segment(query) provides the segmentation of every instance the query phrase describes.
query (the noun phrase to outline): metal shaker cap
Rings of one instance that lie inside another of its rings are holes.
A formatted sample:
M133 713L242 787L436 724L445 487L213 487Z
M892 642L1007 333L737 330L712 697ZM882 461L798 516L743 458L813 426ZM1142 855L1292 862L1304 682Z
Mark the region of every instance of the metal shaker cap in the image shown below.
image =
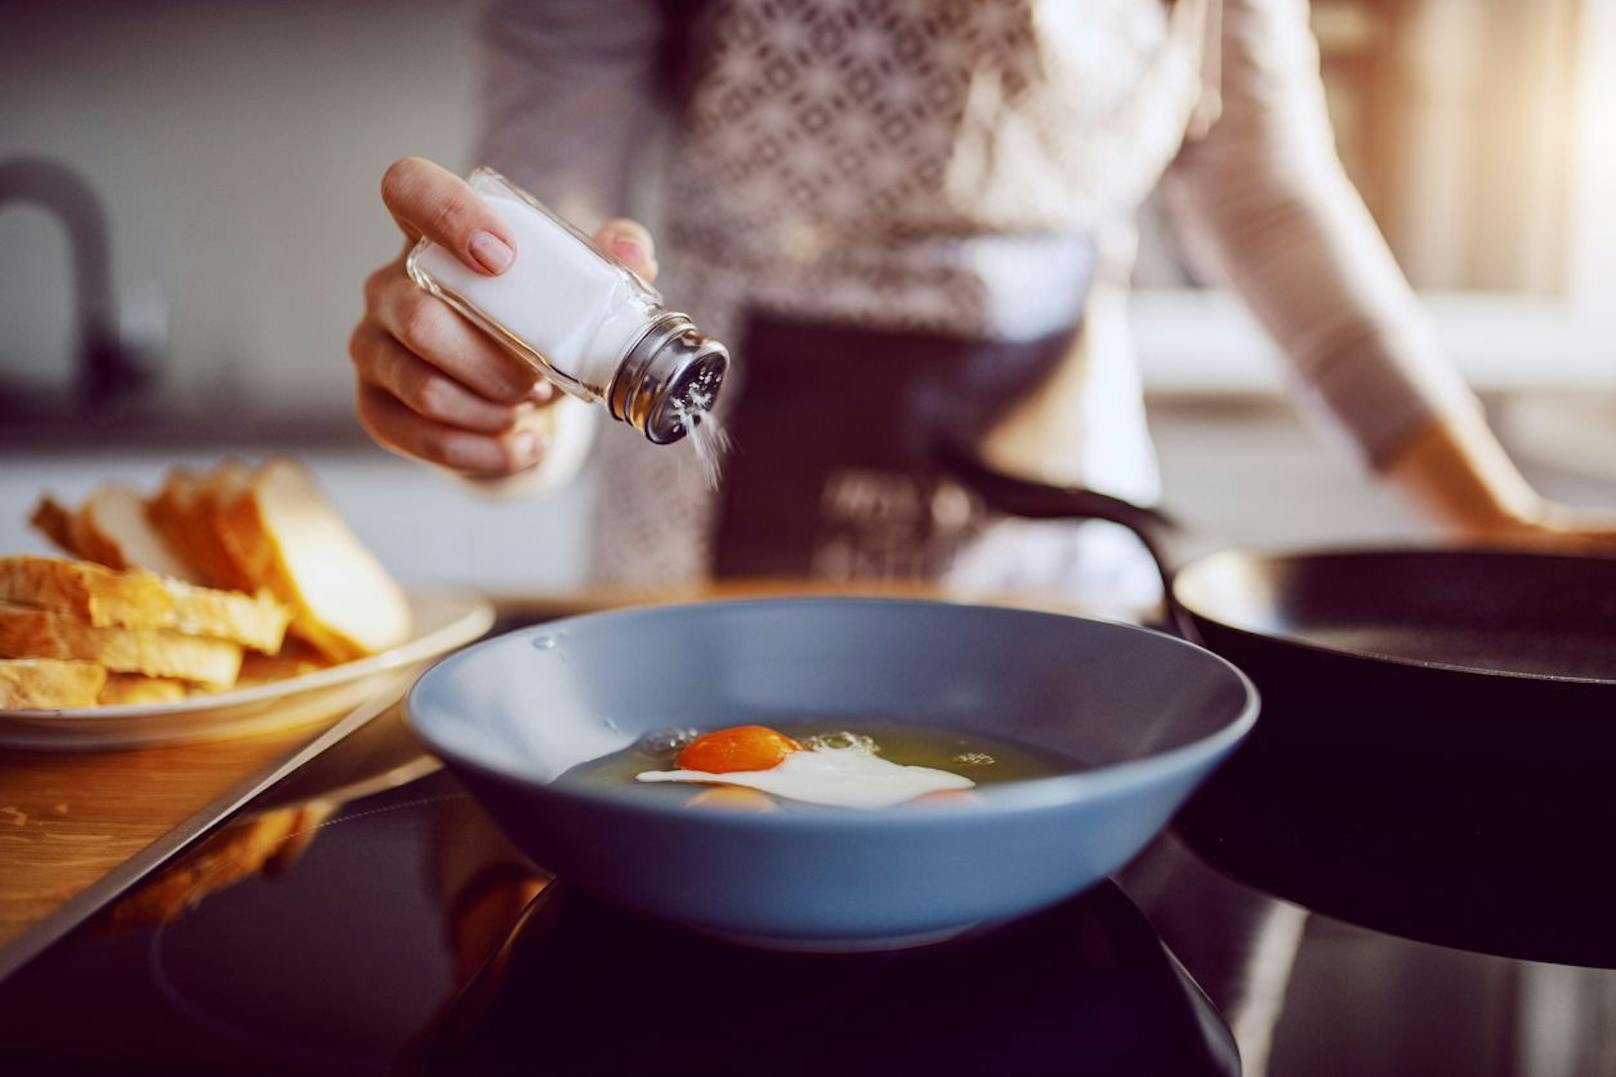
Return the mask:
M713 409L729 366L729 353L722 344L700 333L686 314L668 313L657 319L620 365L606 393L606 404L614 418L627 422L655 444L667 444L685 437L700 418Z

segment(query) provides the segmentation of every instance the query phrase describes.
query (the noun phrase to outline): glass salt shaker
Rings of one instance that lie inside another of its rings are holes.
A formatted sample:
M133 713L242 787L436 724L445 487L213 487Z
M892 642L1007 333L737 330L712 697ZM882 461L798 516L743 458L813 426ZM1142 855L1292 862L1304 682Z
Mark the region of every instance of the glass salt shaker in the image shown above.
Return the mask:
M603 405L616 420L627 422L656 445L678 441L702 423L715 404L730 362L726 347L702 334L687 315L669 310L658 292L634 273L598 252L588 237L499 174L485 167L474 171L467 182L510 229L517 257L505 272L492 278L465 267L454 255L423 238L407 255L407 272L417 284L450 305L553 384L576 397Z

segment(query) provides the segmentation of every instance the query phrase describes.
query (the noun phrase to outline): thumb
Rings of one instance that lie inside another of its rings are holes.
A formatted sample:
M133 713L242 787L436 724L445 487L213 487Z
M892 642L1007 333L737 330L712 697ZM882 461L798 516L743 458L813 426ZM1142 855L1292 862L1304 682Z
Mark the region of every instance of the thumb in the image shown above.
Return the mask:
M595 234L594 241L596 247L608 256L638 274L648 282L655 280L658 269L655 254L654 242L648 230L637 222L624 218L609 221Z

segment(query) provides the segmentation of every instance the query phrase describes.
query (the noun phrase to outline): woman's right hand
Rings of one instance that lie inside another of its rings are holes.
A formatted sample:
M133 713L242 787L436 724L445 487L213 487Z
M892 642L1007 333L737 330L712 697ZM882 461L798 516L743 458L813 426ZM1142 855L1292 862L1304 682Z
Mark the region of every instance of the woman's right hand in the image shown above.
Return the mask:
M381 197L405 236L404 251L366 279L364 315L350 338L349 352L358 374L357 409L362 426L383 448L474 476L506 476L532 468L542 461L546 440L534 418L554 397L555 389L439 299L416 286L405 270L405 255L423 235L452 252L470 269L492 276L505 271L518 256L511 233L463 180L430 161L409 156L390 165L381 181ZM646 229L631 220L608 221L593 238L598 249L650 280L657 274L652 241Z

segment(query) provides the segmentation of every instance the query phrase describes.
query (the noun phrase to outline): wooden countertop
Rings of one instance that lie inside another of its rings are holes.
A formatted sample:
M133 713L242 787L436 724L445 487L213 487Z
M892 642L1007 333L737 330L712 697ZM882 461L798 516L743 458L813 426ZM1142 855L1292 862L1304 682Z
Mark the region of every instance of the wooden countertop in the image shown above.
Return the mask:
M0 751L0 949L162 837L255 775L266 772L315 738L336 716L312 724L250 737L129 749L87 752Z
M0 751L0 976L50 940L39 937L93 909L108 889L152 866L282 768L319 749L321 737L341 736L397 698L403 687L393 683L386 696L346 716L334 714L313 723L261 735L194 743L91 752ZM887 597L939 597L934 588L919 586L836 586L787 581L756 582L668 591L596 591L562 595L498 595L496 603L505 620L535 621L619 606L785 595L856 595ZM1071 610L1060 605L1040 602L1039 607Z

